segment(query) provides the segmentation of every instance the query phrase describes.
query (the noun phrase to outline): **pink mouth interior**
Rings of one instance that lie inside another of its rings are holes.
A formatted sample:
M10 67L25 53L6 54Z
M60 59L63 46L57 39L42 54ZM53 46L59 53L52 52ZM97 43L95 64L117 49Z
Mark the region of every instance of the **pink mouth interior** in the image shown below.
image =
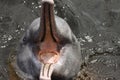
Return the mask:
M40 57L40 61L46 64L46 63L51 64L53 64L57 62L59 58L59 55L58 54L50 53L43 53L45 54L41 54Z

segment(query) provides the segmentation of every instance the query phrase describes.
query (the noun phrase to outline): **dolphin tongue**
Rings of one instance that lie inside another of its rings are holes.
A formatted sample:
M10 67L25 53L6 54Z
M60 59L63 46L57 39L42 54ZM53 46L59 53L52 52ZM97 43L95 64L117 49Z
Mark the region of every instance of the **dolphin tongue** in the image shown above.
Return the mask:
M51 80L51 76L54 69L54 64L50 64L49 63L45 64L42 64L41 70L40 73L40 80Z

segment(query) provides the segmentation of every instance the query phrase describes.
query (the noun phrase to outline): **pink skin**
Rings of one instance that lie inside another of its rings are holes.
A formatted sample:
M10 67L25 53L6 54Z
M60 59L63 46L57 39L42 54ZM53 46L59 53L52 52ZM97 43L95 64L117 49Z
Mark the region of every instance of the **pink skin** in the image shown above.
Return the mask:
M48 2L54 4L54 0L42 0L42 2Z

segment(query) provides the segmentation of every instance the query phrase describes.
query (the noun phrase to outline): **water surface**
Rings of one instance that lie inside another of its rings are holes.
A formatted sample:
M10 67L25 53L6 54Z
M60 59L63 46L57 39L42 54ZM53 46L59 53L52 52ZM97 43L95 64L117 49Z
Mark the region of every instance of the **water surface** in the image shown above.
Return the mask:
M76 78L77 80L81 79L84 80L88 79L89 80L119 80L120 78L120 30L120 1L118 0L55 0L55 14L61 17L67 21L71 28L73 32L81 43L82 49L82 53L83 59L85 63L83 65L81 71ZM17 54L17 48L19 44L19 41L21 37L24 33L27 28L34 19L40 16L40 11L41 5L40 1L36 0L0 0L0 80L8 80L8 75L9 67L8 69L9 61L10 60Z

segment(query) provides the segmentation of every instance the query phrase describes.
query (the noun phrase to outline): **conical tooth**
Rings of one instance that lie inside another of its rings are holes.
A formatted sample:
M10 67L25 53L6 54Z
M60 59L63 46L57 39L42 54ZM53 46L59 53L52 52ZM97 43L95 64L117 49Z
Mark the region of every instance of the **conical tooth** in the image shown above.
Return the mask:
M47 80L45 79L50 80L51 80L51 76L54 68L53 64L42 64L41 70L40 73L40 80L43 79Z

